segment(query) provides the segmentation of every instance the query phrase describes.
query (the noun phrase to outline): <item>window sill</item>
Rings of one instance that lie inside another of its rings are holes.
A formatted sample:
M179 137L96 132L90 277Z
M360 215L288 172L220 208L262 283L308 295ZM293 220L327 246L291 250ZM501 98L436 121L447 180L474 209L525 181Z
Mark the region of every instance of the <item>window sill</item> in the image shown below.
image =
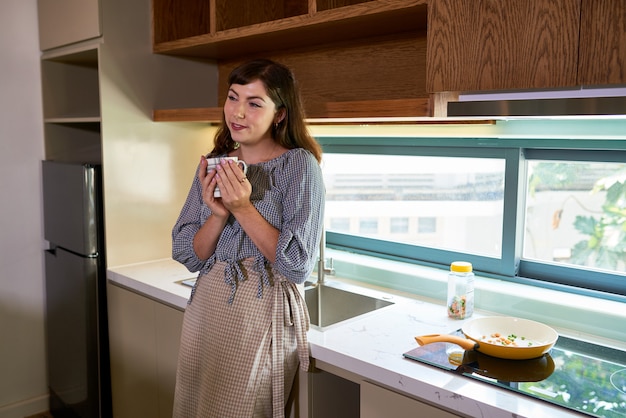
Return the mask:
M477 276L475 288L475 308L482 311L525 318L542 322L555 327L568 330L568 334L585 340L585 335L619 341L626 341L626 330L623 326L626 321L626 311L624 303L587 296L484 277ZM447 289L447 271L368 256L327 249L325 257L332 257L337 276L381 287L405 292L432 300L437 303L445 304Z

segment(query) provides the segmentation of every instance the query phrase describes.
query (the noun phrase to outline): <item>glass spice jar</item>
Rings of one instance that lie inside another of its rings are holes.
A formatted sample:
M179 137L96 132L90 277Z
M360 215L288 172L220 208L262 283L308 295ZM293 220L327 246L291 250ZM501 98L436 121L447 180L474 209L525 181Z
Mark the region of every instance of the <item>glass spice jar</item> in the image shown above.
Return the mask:
M459 319L469 318L473 314L474 306L474 274L472 270L472 264L468 262L458 261L451 263L450 270L448 277L447 304L447 313L450 318Z

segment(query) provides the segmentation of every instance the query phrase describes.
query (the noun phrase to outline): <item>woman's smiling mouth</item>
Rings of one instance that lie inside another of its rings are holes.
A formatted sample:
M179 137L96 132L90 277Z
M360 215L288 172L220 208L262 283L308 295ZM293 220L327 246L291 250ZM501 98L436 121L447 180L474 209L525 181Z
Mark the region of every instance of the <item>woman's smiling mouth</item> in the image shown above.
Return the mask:
M245 125L241 125L236 123L232 123L231 121L230 127L231 125L231 129L236 130L236 131L245 129L246 127Z

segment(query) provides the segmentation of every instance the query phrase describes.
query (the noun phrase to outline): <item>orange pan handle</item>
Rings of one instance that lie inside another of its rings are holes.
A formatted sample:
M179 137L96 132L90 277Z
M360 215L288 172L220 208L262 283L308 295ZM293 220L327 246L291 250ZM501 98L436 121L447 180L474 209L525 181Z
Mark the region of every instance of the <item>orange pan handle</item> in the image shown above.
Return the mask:
M467 350L478 349L478 343L468 339L458 336L453 335L437 334L431 334L429 335L418 336L414 338L420 346L436 342L446 342L456 344Z

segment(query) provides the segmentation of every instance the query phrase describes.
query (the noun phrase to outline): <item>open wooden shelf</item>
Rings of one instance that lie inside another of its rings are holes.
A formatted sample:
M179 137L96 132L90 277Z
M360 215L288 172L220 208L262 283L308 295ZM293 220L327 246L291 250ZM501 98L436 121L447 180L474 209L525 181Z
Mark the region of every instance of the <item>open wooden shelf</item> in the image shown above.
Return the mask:
M56 119L55 123L67 119L99 118L100 114L99 85L97 50L88 50L77 53L41 60L43 104L44 116L46 121Z
M98 62L98 43L87 42L83 44L46 52L42 56L41 65L44 125L45 159L73 162L91 162L96 163L101 161L101 122Z
M161 53L219 59L228 59L247 56L268 51L284 50L360 38L426 29L427 15L427 0L387 0L317 1L315 10L307 10L310 0L272 0L273 8L265 2L236 1L216 0L216 11L211 11L205 0L197 0L190 5L185 2L185 8L172 9L173 0L154 0L154 52ZM269 14L268 10L275 11Z
M298 80L304 100L308 118L423 117L432 115L425 79L426 68L427 0L270 0L262 2L247 0L189 0L183 8L174 0L153 0L154 53L216 60L218 71L217 104L223 103L228 89L224 82L231 70L245 60L257 56L262 56L282 62L293 70ZM187 108L153 110L154 121L219 121L222 110L191 105Z

